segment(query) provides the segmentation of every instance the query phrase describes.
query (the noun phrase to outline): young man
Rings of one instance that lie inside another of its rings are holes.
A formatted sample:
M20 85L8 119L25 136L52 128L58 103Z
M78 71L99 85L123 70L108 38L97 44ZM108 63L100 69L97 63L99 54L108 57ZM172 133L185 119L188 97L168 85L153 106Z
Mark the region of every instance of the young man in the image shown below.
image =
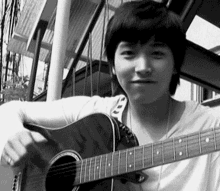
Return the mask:
M88 97L80 96L63 99L52 102L12 102L4 104L1 108L1 130L0 137L6 143L0 146L2 153L2 163L13 167L29 161L35 165L40 167L40 161L44 161L44 156L41 155L39 144L43 142L50 144L52 143L39 133L26 130L23 126L24 123L30 123L52 128L57 127L65 126L93 113L104 113L116 118L129 127L136 136L140 146L179 136L212 128L218 126L220 121L219 114L207 107L204 107L193 102L180 102L172 98L178 84L180 69L184 59L185 53L185 35L179 17L167 9L165 4L156 2L149 0L144 0L125 3L119 7L109 22L105 42L106 55L108 60L112 67L113 78L116 85L115 96L102 98L98 96ZM219 172L219 152L209 154L175 163L163 165L142 171L149 176L142 184L134 184L130 182L126 182L127 189L132 190L173 190L186 191L190 190L199 191L204 190L215 191L220 189L219 181L220 177ZM179 138L179 142L174 144L180 144L182 140ZM181 152L175 154L180 156Z

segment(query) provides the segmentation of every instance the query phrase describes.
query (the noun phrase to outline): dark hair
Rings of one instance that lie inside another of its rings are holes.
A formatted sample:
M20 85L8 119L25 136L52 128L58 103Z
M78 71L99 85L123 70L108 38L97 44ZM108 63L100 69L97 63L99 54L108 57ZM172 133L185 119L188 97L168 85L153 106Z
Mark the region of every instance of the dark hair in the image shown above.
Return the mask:
M152 0L144 0L140 1L136 1L128 2L124 3L116 9L114 16L110 19L108 24L105 39L105 54L111 66L114 66L114 60L115 52L119 43L123 41L135 43L146 43L152 36L156 40L165 43L171 50L173 54L174 58L174 68L175 72L172 77L169 89L170 94L174 95L175 92L180 80L180 70L184 60L186 47L186 37L184 29L183 31L182 23L178 15L169 10L164 3L156 2ZM113 95L120 93L125 93L119 84L115 75L112 75L112 79L116 85L116 89L114 90Z

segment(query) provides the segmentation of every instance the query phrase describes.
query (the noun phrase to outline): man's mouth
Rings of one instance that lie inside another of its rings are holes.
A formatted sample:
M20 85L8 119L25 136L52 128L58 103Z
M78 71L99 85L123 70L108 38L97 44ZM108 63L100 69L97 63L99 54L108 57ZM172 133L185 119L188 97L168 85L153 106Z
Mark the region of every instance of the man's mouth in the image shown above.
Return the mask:
M138 84L154 84L157 82L153 80L145 79L147 80L135 80L131 82L135 84L137 83Z

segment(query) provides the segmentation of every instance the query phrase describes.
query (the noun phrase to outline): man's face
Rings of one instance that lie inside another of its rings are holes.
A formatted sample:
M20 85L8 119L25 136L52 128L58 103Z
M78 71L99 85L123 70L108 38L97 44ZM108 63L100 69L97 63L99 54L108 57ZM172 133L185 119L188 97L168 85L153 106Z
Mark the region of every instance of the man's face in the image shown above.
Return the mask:
M161 42L158 42L151 38L147 43L143 44L138 43L134 44L127 42L121 41L117 47L115 54L114 62L115 64L113 72L115 72L119 83L126 93L129 98L138 101L142 101L145 103L151 103L155 101L165 94L169 94L169 87L171 79L173 72L174 64L174 60L173 55L169 47L165 44Z

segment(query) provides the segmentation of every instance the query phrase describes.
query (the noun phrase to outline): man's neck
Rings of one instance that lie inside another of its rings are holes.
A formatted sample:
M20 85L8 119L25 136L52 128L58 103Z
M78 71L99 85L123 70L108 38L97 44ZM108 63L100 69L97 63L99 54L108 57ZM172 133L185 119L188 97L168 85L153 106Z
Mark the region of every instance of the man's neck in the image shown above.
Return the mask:
M155 125L159 125L165 123L163 122L167 122L168 114L171 113L173 103L173 99L169 96L164 96L164 97L160 99L155 102L146 104L147 103L144 103L130 102L128 107L131 117L135 119L140 121L140 123L145 123Z

